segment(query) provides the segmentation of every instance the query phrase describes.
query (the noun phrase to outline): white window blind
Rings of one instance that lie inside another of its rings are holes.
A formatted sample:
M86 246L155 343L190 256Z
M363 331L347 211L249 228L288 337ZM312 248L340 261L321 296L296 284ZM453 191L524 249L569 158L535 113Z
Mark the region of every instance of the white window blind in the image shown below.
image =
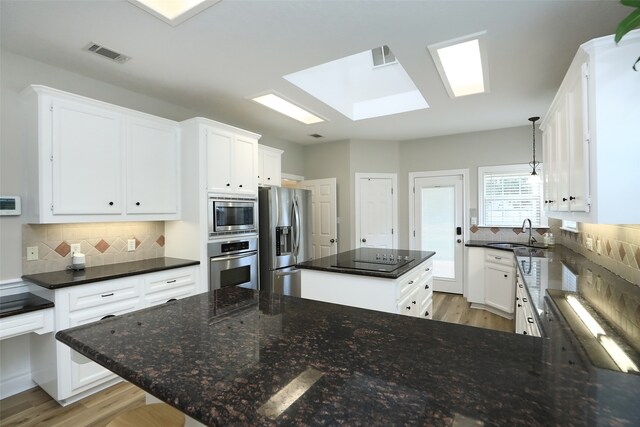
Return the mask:
M532 227L546 226L542 205L542 181L530 182L530 168L526 165L508 165L510 166L484 167L479 168L479 205L481 213L481 225L500 227L521 227L524 220L528 217L532 222Z

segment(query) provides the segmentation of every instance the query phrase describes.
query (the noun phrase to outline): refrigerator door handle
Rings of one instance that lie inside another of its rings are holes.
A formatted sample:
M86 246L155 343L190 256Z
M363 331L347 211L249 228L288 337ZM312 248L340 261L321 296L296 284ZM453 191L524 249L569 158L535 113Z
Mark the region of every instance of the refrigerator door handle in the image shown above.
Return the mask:
M300 217L299 206L297 197L294 197L295 220L296 221L295 228L296 228L295 235L295 254L296 258L299 254L300 240L300 234L301 222Z

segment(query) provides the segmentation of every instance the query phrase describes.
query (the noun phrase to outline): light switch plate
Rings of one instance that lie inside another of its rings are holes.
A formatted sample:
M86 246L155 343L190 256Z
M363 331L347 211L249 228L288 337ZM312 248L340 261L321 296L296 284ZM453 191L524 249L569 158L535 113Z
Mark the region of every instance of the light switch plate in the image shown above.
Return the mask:
M135 251L136 247L136 243L135 239L128 239L127 244L128 242L128 251Z
M593 251L593 238L589 237L587 237L586 240L586 246L589 251Z
M596 251L598 255L601 255L602 253L602 247L600 239L597 239L596 242Z
M78 242L77 244L70 244L70 251L72 255L75 253L81 253L81 246Z

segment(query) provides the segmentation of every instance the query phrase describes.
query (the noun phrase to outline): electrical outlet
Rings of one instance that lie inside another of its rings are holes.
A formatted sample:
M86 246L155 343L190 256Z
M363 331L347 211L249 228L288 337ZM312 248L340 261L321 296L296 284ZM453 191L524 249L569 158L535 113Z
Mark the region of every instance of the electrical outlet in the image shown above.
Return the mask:
M589 251L593 251L593 238L589 237L587 237L586 240L586 246Z
M127 244L128 242L128 251L135 251L136 247L136 240L134 239L128 239Z
M38 259L38 247L36 246L30 246L32 247L27 247L27 261L39 260Z
M602 253L602 247L600 239L597 239L596 242L596 251L598 255L601 255Z
M79 243L75 244L70 244L70 251L72 255L75 253L81 253L81 244Z

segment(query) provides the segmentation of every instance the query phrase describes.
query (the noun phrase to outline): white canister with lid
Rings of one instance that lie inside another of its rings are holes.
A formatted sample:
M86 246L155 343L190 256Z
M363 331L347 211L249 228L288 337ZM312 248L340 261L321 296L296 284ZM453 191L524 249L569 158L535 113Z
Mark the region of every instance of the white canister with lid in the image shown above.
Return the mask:
M83 270L85 267L85 255L79 252L74 252L72 255L72 261L71 268L74 270Z

